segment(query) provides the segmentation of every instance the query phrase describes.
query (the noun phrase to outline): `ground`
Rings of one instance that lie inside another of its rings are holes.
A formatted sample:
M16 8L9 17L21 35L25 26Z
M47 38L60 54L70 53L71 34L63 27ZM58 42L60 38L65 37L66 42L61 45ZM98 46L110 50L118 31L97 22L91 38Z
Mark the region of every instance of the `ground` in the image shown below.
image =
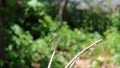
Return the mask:
M78 59L75 64L74 67L75 68L120 68L114 64L109 61L111 60L107 61L107 57L99 56L97 57L83 58Z

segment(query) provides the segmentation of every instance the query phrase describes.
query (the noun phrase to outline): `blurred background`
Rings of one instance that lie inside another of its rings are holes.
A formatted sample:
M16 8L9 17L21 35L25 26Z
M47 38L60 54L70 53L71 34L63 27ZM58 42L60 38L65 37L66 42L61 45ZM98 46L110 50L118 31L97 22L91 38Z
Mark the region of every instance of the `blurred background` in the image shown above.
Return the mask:
M82 55L79 60L77 60L73 68L119 68L120 66L120 34L119 36L120 30L120 0L0 0L0 68L47 68L51 55L55 47L56 41L57 40L53 40L49 46L48 45L53 36L58 36L56 37L62 38L61 39L52 63L51 68L64 68L65 65L79 52L90 44L100 39L103 39L103 42L99 44L95 47L91 49L87 52Z

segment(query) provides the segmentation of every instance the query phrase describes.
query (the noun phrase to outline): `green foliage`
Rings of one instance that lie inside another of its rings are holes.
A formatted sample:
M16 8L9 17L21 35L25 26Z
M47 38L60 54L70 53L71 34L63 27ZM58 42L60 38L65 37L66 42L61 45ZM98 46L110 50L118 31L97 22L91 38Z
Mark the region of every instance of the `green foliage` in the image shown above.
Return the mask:
M105 32L106 38L106 44L109 48L111 50L109 50L112 54L113 56L112 61L117 64L120 64L120 61L117 59L120 58L120 49L119 51L120 47L120 40L119 42L120 38L119 32L120 33L117 28L111 28Z
M120 31L120 23L119 25L120 19L120 12L119 14L120 10L116 10L116 13L112 14L110 18L111 18L111 21L113 25L114 26L118 28Z
M17 0L11 0L9 1L5 0L5 5L3 15L4 29L6 45L6 55L5 60L4 62L0 61L0 67L4 67L15 68L17 67L22 68L30 68L32 67L32 63L36 63L40 64L41 68L46 68L50 59L50 57L55 46L54 46L56 42L55 40L52 42L50 46L48 46L49 40L50 42L52 35L56 35L61 38L61 41L58 48L52 64L52 68L63 68L68 61L69 60L80 51L91 43L92 43L96 40L103 38L104 38L104 42L101 45L94 48L88 52L83 55L86 56L94 55L107 54L112 54L113 56L112 61L117 64L120 64L120 60L118 60L120 57L120 52L119 50L120 46L119 25L120 27L119 20L119 11L118 9L116 13L110 14L96 13L89 10L76 10L75 8L71 9L72 8L67 8L64 20L67 22L62 22L61 26L58 20L57 22L58 10L59 8L49 0L43 0L37 1L39 0L33 0L21 1L23 4L16 7L17 2L15 1ZM94 60L92 63L93 68L99 67L99 61ZM104 49L105 50L107 51L105 53Z
M97 13L92 11L86 10L80 10L72 9L68 9L67 12L65 20L68 21L69 26L72 28L77 28L75 27L80 28L80 27L84 28L84 29L89 31L90 32L98 31L99 33L103 34L104 31L110 26L111 26L110 23L111 25L110 18L109 19L108 14L101 13Z
M92 68L100 68L100 61L99 60L96 60L92 61Z

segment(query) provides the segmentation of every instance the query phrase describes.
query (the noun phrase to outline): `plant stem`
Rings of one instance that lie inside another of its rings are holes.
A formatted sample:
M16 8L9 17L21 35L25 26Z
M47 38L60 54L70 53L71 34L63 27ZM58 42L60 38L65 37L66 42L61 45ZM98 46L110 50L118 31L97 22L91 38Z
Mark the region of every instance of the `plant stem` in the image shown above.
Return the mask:
M77 55L75 55L75 57L73 57L73 59L65 66L65 68L68 68L71 63L73 65L78 57L80 57L83 53L86 52L88 49L92 48L93 46L96 46L96 44L100 43L101 41L103 41L103 39L101 39L97 41L82 50L83 50L79 52ZM73 64L72 63L73 63ZM72 67L72 66L71 67Z
M50 60L47 68L50 68L51 66L52 61L56 52L57 48L59 44L58 44L60 40L60 39L59 37L56 43L55 48L53 52Z

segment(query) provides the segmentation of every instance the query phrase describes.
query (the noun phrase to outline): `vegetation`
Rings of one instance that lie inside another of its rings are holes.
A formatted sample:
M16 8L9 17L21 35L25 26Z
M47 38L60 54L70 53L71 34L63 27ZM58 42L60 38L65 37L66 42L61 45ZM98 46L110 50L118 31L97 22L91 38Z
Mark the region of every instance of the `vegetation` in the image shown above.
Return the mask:
M112 63L119 66L120 64L120 59L119 61L120 55L120 50L119 52L120 44L120 34L119 36L120 30L120 14L120 10L118 9L114 9L114 12L107 13L99 12L93 12L91 8L91 10L79 10L74 7L70 8L71 7L66 7L65 10L65 15L62 22L59 21L59 5L55 4L54 1L50 0L25 0L27 1L21 0L4 0L2 7L2 16L3 27L4 37L5 45L4 43L5 49L5 58L4 60L0 59L0 67L3 68L17 68L15 67L22 68L30 68L38 66L38 67L43 68L47 68L51 55L55 47L56 41L56 39L53 40L49 46L50 40L54 39L52 37L56 36L61 38L59 45L57 49L56 55L55 55L52 63L51 68L64 68L64 67L68 62L74 56L84 48L94 41L98 40L102 38L103 42L100 44L98 44L102 46L98 46L92 49L95 51L91 50L83 55L83 57L85 57L104 56L108 62ZM95 60L92 63L93 68L99 67L100 65L99 61ZM106 58L109 56L111 58Z

